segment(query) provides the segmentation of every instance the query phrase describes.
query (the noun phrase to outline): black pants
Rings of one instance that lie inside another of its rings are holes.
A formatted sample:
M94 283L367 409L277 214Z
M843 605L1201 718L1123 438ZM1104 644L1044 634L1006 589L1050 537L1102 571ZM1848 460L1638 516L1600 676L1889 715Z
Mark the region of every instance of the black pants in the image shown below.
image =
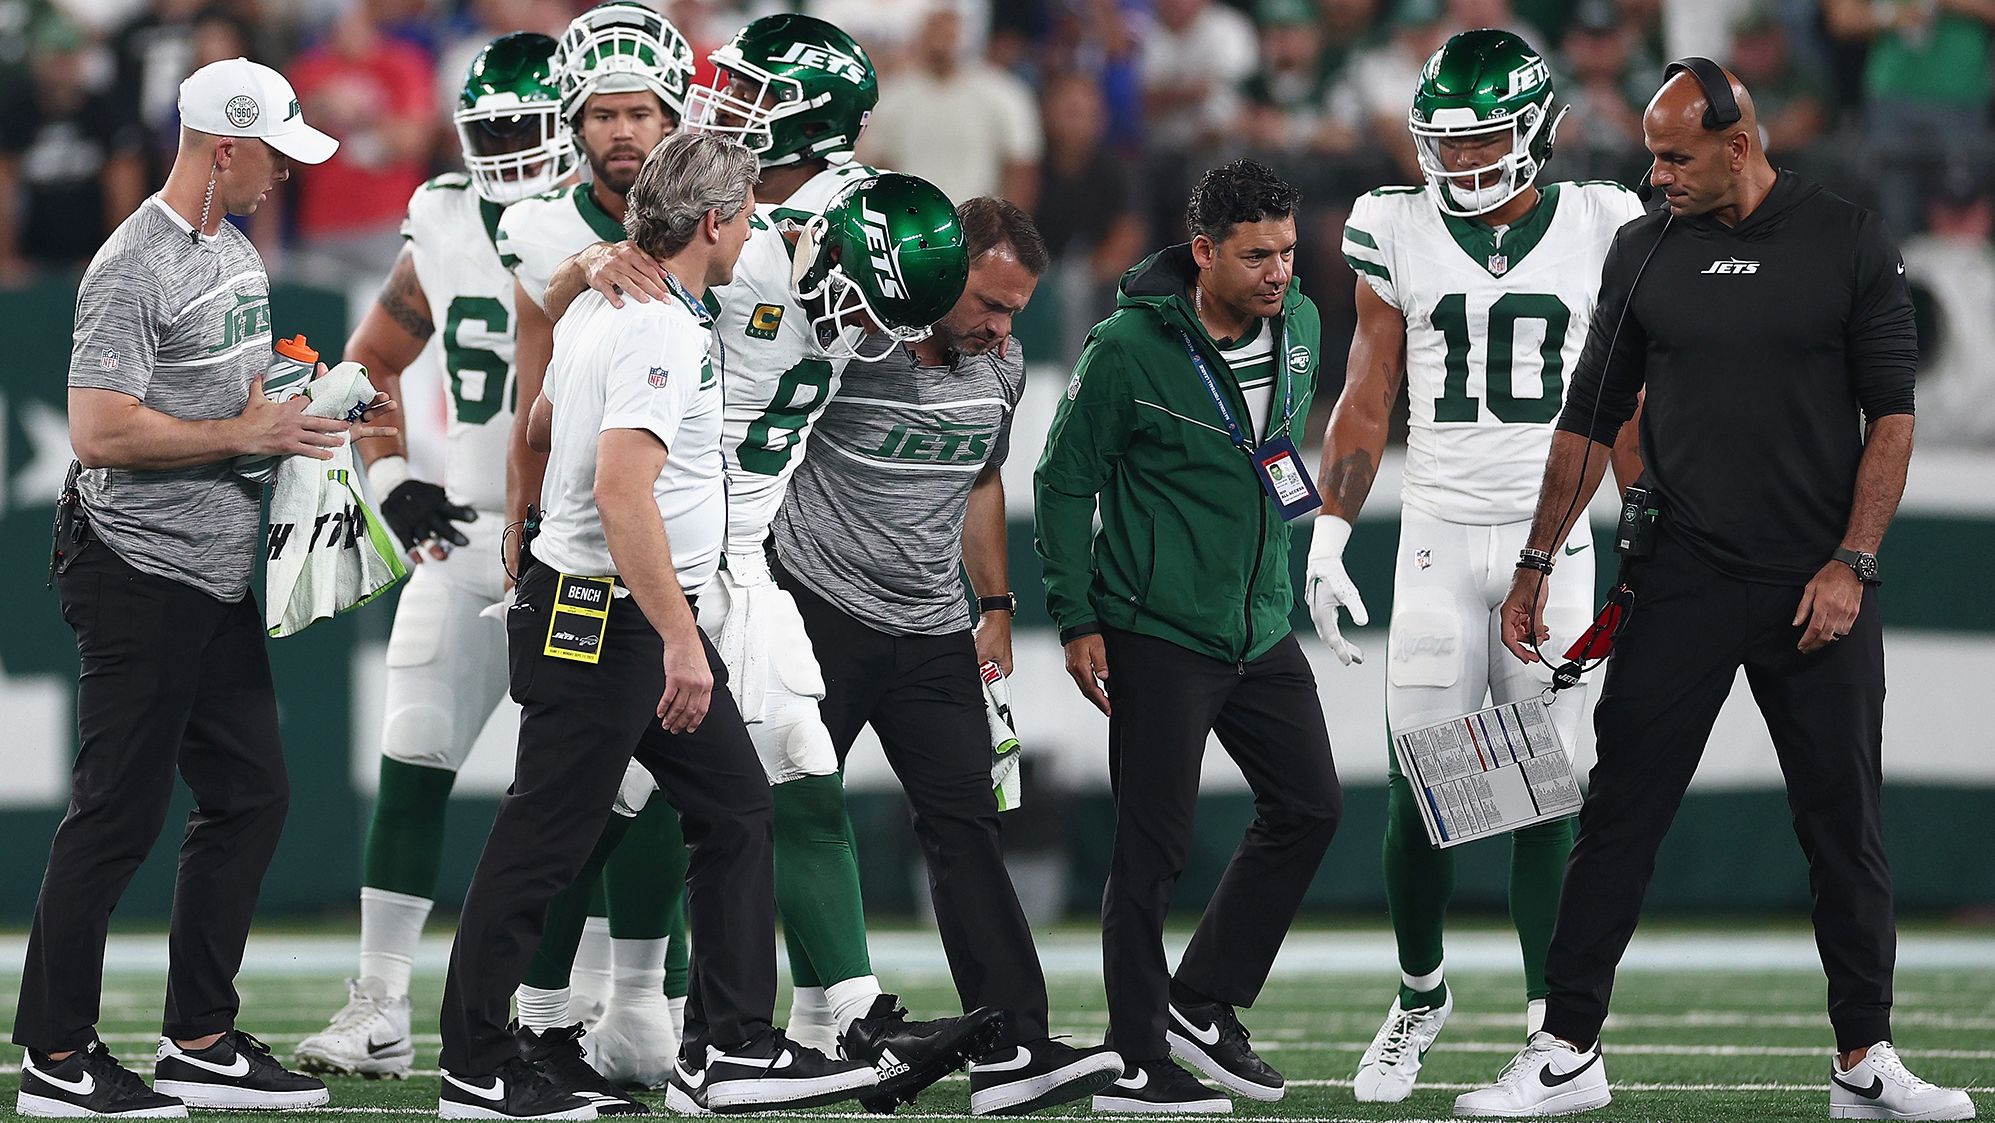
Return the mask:
M1110 1041L1127 1062L1165 1058L1169 973L1163 945L1163 928L1173 889L1187 859L1207 735L1214 731L1252 788L1257 812L1209 902L1176 974L1180 983L1204 996L1242 1008L1253 1004L1336 829L1342 811L1342 793L1312 672L1293 634L1244 669L1154 637L1104 628L1110 694L1109 765L1116 806L1114 846L1103 902L1104 975L1110 1016Z
M1595 1041L1606 1015L1615 969L1633 933L1657 853L1741 665L1771 734L1786 782L1793 823L1809 866L1816 940L1828 981L1829 1010L1840 1050L1849 1051L1888 1038L1895 941L1891 884L1882 845L1879 803L1884 678L1881 627L1875 592L1867 589L1851 634L1812 655L1795 648L1802 630L1792 624L1803 587L1752 583L1723 576L1696 559L1664 531L1652 557L1632 567L1637 605L1610 658L1595 716L1597 756L1568 867L1547 966L1546 1031L1583 1045Z
M523 706L516 769L468 889L451 955L441 1018L442 1068L457 1074L484 1075L515 1054L516 1044L506 1031L509 1003L540 937L547 901L576 878L602 833L632 755L657 779L663 795L679 813L689 853L686 899L694 966L692 1003L703 1014L708 1041L726 1050L768 1034L775 997L773 804L764 774L727 685L726 672L711 644L701 637L714 678L711 706L697 732L668 735L654 713L664 686L661 639L631 597L613 597L599 662L592 665L544 655L556 573L538 564L526 572L507 622L512 696Z
M29 940L13 1037L15 1043L46 1052L79 1049L95 1038L109 915L163 828L177 767L196 799L180 849L171 925L163 1033L181 1040L232 1029L240 1004L234 985L263 877L277 845L289 802L263 621L253 595L229 604L186 585L134 569L101 541L86 541L59 579L62 613L76 634L81 666L77 705L80 750L73 767L71 801L53 841Z
M936 635L898 636L874 630L799 584L777 566L777 581L794 596L828 688L820 710L842 765L863 725L871 723L911 805L914 830L927 862L939 933L964 1010L985 1006L1007 1011L1005 1044L1039 1040L1048 1036L1046 984L1031 933L1003 860L998 811L991 781L991 739L973 640L967 631Z

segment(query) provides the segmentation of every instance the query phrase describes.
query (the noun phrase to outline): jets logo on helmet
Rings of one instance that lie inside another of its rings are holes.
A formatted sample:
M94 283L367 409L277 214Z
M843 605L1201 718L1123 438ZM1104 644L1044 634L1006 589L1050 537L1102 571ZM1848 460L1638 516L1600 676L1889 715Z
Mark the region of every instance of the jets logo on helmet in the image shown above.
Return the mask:
M498 37L477 54L468 69L453 117L462 147L465 163L479 197L499 205L509 204L552 188L577 166L577 149L560 113L560 95L552 72L556 42L544 35L522 32Z
M763 166L779 166L819 159L835 162L848 161L878 99L877 74L865 50L845 32L822 19L787 12L754 20L710 56L717 69L714 86L693 88L688 94L687 119L690 128L732 136L757 154Z
M969 270L964 235L949 199L930 183L913 176L889 173L862 179L846 188L822 212L803 225L793 259L793 286L821 350L831 357L876 361L892 352L894 344L924 339L961 296ZM865 352L862 341L877 332L887 345Z
M561 38L556 63L563 117L572 123L591 95L651 91L677 119L685 116L687 86L695 68L693 52L682 34L658 12L637 0L610 0L584 12L570 23Z
M1463 217L1484 214L1499 207L1530 187L1551 153L1557 126L1567 110L1556 106L1551 72L1542 58L1521 38L1507 31L1480 29L1457 34L1427 60L1409 112L1409 123L1421 167L1438 207L1447 214ZM1450 167L1443 150L1466 141L1481 142L1494 137L1508 139L1507 150L1493 162L1464 170Z

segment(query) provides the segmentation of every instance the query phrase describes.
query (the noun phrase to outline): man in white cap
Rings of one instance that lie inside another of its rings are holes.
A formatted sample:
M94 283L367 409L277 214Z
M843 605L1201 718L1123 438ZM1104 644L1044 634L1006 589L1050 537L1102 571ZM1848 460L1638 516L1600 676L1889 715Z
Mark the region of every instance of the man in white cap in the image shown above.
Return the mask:
M260 884L286 817L288 790L262 615L247 587L260 544L261 487L233 471L238 455L326 457L347 438L393 434L393 428L305 416L306 396L274 404L261 392L273 345L268 279L253 246L225 217L252 214L294 161L321 163L337 143L304 122L290 84L274 70L239 58L205 66L182 83L180 147L165 187L114 230L80 282L68 381L71 444L79 457L60 503L53 562L64 617L75 629L82 671L77 698L79 737L70 804L52 845L26 957L12 1040L26 1048L16 1109L25 1116L179 1118L189 1108L297 1108L327 1103L324 1083L285 1071L257 1039L235 1028L239 1001L234 985ZM165 1014L152 1089L108 1054L97 1033L108 916L163 827L177 768L196 797L180 853L169 941Z

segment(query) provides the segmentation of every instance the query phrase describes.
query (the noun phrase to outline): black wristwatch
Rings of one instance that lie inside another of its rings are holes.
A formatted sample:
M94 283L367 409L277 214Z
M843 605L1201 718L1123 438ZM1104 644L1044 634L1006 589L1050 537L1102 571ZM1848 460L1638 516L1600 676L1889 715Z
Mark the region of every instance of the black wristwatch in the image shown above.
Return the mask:
M1873 554L1845 548L1837 548L1832 555L1832 559L1845 564L1851 568L1862 583L1866 585L1881 585L1878 558Z
M1007 592L1000 595L979 597L977 603L980 614L995 611L1001 611L1016 615L1018 602L1015 592Z

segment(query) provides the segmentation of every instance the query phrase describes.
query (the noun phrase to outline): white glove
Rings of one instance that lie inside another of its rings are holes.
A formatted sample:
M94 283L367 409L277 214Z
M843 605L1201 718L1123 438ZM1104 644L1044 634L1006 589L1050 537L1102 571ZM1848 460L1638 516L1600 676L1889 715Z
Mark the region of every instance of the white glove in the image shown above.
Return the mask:
M1354 625L1368 625L1368 612L1342 561L1342 554L1352 532L1352 523L1340 517L1320 514L1316 519L1306 570L1305 587L1310 614L1319 635L1346 666L1363 661L1362 651L1340 635L1337 612L1340 605L1348 612Z

